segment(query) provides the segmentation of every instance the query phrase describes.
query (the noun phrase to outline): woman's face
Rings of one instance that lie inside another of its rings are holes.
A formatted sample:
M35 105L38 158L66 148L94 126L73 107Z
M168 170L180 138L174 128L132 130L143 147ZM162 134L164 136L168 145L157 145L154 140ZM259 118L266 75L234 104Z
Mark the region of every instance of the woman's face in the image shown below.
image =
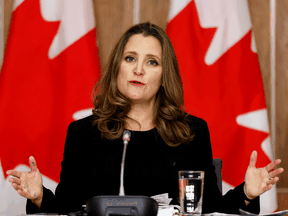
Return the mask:
M128 98L134 103L154 103L155 101L156 95L162 83L162 48L159 40L152 36L147 36L145 37L141 34L136 34L131 37L128 41L124 49L123 56L122 61L121 59L120 67L117 79L117 86L119 91Z

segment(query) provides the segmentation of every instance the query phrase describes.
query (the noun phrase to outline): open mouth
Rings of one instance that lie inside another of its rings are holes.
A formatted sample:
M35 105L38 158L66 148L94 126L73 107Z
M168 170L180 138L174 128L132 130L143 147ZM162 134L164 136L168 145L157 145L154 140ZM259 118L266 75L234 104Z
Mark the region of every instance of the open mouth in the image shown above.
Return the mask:
M131 84L141 85L145 85L145 84L138 81L130 81Z

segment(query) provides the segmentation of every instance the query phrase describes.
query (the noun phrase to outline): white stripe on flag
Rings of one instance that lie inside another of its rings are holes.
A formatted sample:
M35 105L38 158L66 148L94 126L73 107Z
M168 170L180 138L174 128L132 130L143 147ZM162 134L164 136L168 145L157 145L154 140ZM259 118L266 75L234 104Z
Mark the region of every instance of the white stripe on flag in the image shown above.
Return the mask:
M179 13L192 1L190 0L171 0L170 3L170 8L168 16L168 22L170 21Z

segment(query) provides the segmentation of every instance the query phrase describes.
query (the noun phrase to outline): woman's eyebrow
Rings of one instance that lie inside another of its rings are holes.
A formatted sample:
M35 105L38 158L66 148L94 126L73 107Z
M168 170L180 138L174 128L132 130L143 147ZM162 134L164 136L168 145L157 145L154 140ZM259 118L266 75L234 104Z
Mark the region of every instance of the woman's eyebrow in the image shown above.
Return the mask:
M160 61L162 59L157 56L158 55L151 54L147 54L148 57L150 57L156 58Z
M127 51L123 53L125 54L129 54L138 55L137 52L133 51Z

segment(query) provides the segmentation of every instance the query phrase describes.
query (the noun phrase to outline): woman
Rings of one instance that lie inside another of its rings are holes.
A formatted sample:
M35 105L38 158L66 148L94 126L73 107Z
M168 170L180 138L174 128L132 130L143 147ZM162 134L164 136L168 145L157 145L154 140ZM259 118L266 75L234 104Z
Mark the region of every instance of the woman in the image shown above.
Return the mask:
M257 151L251 154L250 164L246 173L245 182L230 191L223 197L220 193L216 183L216 178L212 162L212 152L208 128L205 121L184 112L183 90L177 62L171 42L165 32L157 26L149 23L144 23L132 27L122 36L111 55L107 69L96 86L93 115L70 124L67 133L60 182L54 195L51 191L42 186L42 179L34 158L29 158L31 172L7 171L7 174L16 177L9 180L17 192L28 199L26 213L50 212L66 214L70 212L79 211L88 198L99 195L117 195L119 191L120 179L120 169L123 147L121 136L126 128L133 132L127 149L125 167L125 189L126 195L145 195L150 196L162 193L168 193L173 199L173 203L177 203L179 194L178 185L178 170L205 170L203 205L203 213L213 212L238 213L239 208L259 214L259 195L270 189L280 179L276 176L283 171L283 167L272 171L280 162L279 158L263 168L256 169Z

